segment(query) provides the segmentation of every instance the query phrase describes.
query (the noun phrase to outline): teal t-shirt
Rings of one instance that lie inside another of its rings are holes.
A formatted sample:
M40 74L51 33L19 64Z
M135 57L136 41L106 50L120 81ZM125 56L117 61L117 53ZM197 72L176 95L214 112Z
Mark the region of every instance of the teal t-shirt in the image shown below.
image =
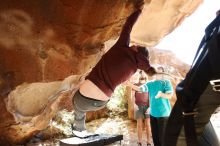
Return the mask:
M168 117L170 114L171 110L171 106L169 100L164 98L155 98L156 94L157 96L158 91L160 91L164 93L172 93L173 91L172 85L170 81L163 79L165 80L160 80L150 81L141 86L140 88L142 92L147 92L149 93L150 105L150 115L154 117Z

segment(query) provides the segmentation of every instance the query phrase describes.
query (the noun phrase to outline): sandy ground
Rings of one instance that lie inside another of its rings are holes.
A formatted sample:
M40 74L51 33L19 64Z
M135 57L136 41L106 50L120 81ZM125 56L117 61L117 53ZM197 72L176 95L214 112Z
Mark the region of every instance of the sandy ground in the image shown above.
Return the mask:
M110 118L106 119L105 118L97 120L87 123L87 129L92 132L104 134L123 134L123 139L120 144L120 142L116 142L112 144L108 145L109 146L137 146L137 142L136 125L136 121L132 121L124 118L117 117L113 119ZM60 146L59 141L61 139L56 139L56 138L52 140L41 141L35 142L30 142L25 146ZM143 135L143 145L146 145L146 137L145 130L144 128Z
M125 118L118 117L114 117L114 119L108 118L106 118L95 120L91 122L87 123L87 129L92 132L104 134L123 134L123 139L120 144L120 142L116 142L112 144L108 145L109 146L137 146L137 142L136 125L136 121L132 121ZM57 138L53 138L55 139L50 140L34 142L30 142L25 146L60 146L59 141L61 139ZM220 112L218 113L213 115L211 119L211 121L214 127L219 138L220 140ZM146 137L145 130L144 128L143 137L143 141L144 139L143 145L147 146L146 145Z

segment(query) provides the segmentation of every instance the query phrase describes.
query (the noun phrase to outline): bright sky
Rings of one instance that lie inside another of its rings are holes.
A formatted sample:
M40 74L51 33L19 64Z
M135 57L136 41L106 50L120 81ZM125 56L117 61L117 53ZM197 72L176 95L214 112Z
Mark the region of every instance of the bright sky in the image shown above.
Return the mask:
M162 40L156 47L156 48L161 49L170 50L176 54L176 56L186 63L191 64L199 44L204 34L204 31L207 25L214 19L216 15L215 16L216 11L220 9L220 0L204 0L204 1L193 14L186 18L180 26L178 27L171 33Z

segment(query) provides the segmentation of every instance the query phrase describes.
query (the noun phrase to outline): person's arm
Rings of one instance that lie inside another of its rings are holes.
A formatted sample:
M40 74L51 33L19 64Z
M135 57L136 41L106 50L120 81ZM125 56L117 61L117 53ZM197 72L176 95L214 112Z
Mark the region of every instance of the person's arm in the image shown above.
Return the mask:
M126 85L130 87L134 90L138 92L148 92L148 88L147 83L143 84L145 85L137 86L133 84L128 81L127 83L126 81Z
M165 93L164 93L160 91L159 91L155 97L156 98L165 98L170 100L172 98L173 94L173 92Z
M125 46L129 46L130 39L130 35L132 28L136 21L138 17L141 12L140 8L139 10L136 11L129 16L126 21L123 27L119 38L117 42L115 43L118 45Z
M160 98L160 97L168 99L171 99L173 95L173 90L172 83L168 80L163 81L165 82L164 87L164 93L161 91L159 91L155 97L156 98Z
M138 92L142 92L141 91L140 87L135 85L128 81L127 83L126 81L126 85L130 87L134 90Z
M155 68L151 66L149 61L147 57L146 57L140 52L138 52L135 56L137 63L138 70L139 69L143 70L148 76L152 76L156 74L157 72Z
M134 111L137 111L138 110L138 106L135 102L136 97L135 96L135 92L136 92L138 91L133 91L133 97L132 95L133 99L134 107Z

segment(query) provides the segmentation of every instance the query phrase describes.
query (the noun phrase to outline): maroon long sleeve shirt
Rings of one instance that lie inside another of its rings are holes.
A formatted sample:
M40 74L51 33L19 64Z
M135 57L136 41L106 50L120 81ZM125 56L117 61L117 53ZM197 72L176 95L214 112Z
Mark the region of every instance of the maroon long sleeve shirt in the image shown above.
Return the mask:
M150 65L148 59L142 54L141 53L131 49L129 46L130 39L130 35L132 28L138 17L141 11L139 10L129 16L123 28L119 38L115 45L104 55L102 57L95 67L94 67L90 73L86 78L93 82L96 86L100 88L106 95L110 97L117 85L118 85L130 78L136 71L138 68L146 71L149 69Z

